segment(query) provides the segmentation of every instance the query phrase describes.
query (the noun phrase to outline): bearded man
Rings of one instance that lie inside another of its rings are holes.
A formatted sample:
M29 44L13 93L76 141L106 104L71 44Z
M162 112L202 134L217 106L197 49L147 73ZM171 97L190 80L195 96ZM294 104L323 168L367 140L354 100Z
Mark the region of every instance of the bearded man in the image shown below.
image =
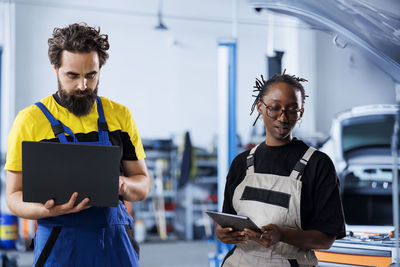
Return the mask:
M84 23L70 25L64 28L55 28L49 42L48 56L58 79L58 91L19 112L9 135L5 168L7 172L6 185L6 199L10 210L15 216L39 221L34 240L34 266L138 266L138 247L132 236L133 219L128 213L122 201L140 201L147 197L149 189L149 177L144 159L145 155L136 124L128 108L109 99L97 96L100 72L108 57L109 42L107 34L101 34L99 29L91 27ZM51 198L45 204L39 203L24 202L22 195L22 141L78 143L121 146L120 162L119 191L120 200L117 207L91 207L89 197L77 203L78 192L74 192L67 203L57 204Z

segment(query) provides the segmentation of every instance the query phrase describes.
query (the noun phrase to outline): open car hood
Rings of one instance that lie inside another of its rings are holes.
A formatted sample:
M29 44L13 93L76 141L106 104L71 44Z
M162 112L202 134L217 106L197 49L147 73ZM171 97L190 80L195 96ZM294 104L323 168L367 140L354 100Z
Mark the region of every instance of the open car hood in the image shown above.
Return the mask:
M247 0L252 7L259 9L267 9L279 13L294 16L318 29L330 32L338 36L340 43L350 43L358 47L374 62L385 72L389 74L395 81L400 82L400 1L396 0L326 0L322 1L318 0Z

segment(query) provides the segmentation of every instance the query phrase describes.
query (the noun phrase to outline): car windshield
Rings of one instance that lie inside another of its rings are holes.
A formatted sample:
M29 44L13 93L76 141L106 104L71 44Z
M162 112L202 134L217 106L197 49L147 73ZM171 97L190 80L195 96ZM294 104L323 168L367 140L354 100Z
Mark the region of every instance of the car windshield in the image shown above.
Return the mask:
M342 145L344 154L355 149L363 148L368 147L390 147L391 143L391 139L393 134L394 124L394 115L390 114L383 115L374 115L347 119L342 122L343 127L342 130Z

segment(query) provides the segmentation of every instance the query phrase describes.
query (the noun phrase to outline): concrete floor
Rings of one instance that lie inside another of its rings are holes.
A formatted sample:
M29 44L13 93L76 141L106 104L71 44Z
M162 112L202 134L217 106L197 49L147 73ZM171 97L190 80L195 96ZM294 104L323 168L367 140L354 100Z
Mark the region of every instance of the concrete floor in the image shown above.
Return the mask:
M185 242L181 241L179 242L157 243L145 243L141 245L140 266L147 267L204 267L208 266L208 254L216 252L216 243L210 243L206 241L199 241Z
M183 241L170 241L168 242L156 242L142 243L140 246L140 266L147 267L204 267L208 266L208 257L209 253L216 253L216 242L198 241L193 241L189 242ZM16 260L17 266L22 267L32 266L33 258L33 252L1 251L2 254L6 254L8 257Z

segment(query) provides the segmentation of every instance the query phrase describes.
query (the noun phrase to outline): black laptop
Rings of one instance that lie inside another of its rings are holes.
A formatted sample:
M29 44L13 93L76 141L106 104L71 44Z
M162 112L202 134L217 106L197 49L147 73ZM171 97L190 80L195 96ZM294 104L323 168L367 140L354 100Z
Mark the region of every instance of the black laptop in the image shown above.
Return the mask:
M44 203L50 199L54 199L56 204L62 204L68 202L71 196L74 192L78 192L78 198L75 204L77 204L85 198L89 196L90 200L89 205L94 206L118 206L118 195L120 168L120 147L116 146L88 145L84 144L62 143L24 141L22 144L22 181L23 201L30 202Z

